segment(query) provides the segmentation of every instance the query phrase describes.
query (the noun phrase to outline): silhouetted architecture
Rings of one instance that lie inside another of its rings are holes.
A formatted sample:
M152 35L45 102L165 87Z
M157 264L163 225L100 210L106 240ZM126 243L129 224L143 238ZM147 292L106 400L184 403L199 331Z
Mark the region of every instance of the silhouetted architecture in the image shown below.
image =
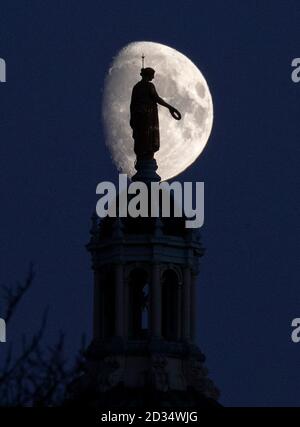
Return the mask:
M74 395L82 403L98 407L104 406L159 407L171 406L196 407L217 405L218 391L207 375L207 371L204 365L205 357L196 345L197 311L197 278L200 259L204 252L200 242L199 234L186 228L183 218L107 218L101 221L94 215L91 233L91 239L87 247L92 257L92 266L94 273L94 327L93 340L89 348L87 356L86 374Z
M72 400L95 407L131 407L135 408L166 407L194 407L217 406L218 391L208 376L204 365L205 357L196 345L197 311L197 281L200 259L204 253L198 230L185 228L185 218L172 217L104 218L101 222L95 213L92 219L91 238L87 248L91 255L94 275L94 318L93 339L87 353L86 373L72 388ZM131 106L131 122L133 126L136 152L140 161L137 174L141 180L147 183L160 178L155 173L153 154L159 147L158 119L156 102L160 99L149 79L150 71L142 71L143 80L134 88ZM172 198L172 212L175 203Z
M91 255L94 274L94 325L93 340L87 352L86 372L81 381L73 386L72 398L88 405L98 407L195 407L217 406L218 391L207 375L207 371L204 365L205 357L196 345L197 313L197 280L200 259L204 253L197 230L186 229L184 218L106 218L101 221L94 214L92 223L91 238L87 248Z

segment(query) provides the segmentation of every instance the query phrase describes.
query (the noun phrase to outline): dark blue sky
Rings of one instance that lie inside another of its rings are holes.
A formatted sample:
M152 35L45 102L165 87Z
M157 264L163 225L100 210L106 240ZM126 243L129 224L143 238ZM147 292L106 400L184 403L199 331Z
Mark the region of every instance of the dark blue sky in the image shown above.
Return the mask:
M52 341L60 329L66 332L70 349L75 349L84 330L90 338L92 311L92 277L89 258L84 246L89 237L89 219L96 202L95 185L102 180L116 180L117 174L104 144L100 118L103 81L112 57L128 42L139 40L157 41L174 47L189 57L203 71L212 92L215 114L213 132L203 155L179 179L205 181L205 224L202 231L204 245L207 249L199 281L199 344L206 354L211 376L222 391L222 403L226 405L299 405L300 374L299 367L300 345L290 343L291 320L300 315L299 258L299 194L300 86L291 81L291 59L300 56L300 4L298 0L266 1L150 1L12 1L0 1L0 54L7 62L7 84L0 84L0 189L1 193L0 262L0 282L13 283L25 275L29 261L34 260L38 272L34 288L28 294L8 332L8 339L17 347L22 333L37 329L45 305L51 309L46 339Z

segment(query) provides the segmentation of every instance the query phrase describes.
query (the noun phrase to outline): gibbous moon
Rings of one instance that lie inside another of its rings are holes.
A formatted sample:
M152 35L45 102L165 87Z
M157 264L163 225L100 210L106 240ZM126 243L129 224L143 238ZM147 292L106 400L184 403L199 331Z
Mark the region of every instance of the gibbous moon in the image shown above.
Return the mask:
M165 180L175 177L193 163L204 149L212 129L213 117L213 107L211 95L205 79L199 69L186 56L174 49L162 44L150 42L133 42L122 49L114 59L105 81L102 111L106 135L106 143L111 153L112 159L121 173L125 173L130 177L136 172L134 168L135 154L133 149L134 143L132 136L132 130L129 124L131 92L134 85L140 80L141 56L145 54L145 67L151 67L155 69L155 77L153 82L160 97L179 110L183 116L180 121L174 120L166 108L159 106L160 144L160 150L154 154L158 165L158 174Z

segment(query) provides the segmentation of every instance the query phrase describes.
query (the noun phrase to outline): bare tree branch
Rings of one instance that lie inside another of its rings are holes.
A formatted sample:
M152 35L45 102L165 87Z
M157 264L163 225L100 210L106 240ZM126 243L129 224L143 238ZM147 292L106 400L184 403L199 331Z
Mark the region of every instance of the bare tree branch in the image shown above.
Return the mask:
M62 404L65 398L67 386L71 383L79 376L82 371L84 355L85 341L83 336L80 350L73 364L69 364L64 354L65 338L61 332L55 345L45 348L42 342L45 335L47 320L47 309L43 316L40 327L33 337L28 342L23 337L23 347L20 355L16 357L13 356L13 352L12 345L8 346L7 353L4 361L3 366L0 370L0 406L58 406ZM32 264L30 264L29 272L23 284L19 284L14 288L10 288L6 286L2 286L2 290L6 306L4 311L6 323L10 320L14 314L17 307L25 294L32 285L35 275Z
M25 280L24 284L17 283L16 287L12 288L8 286L3 285L1 288L2 292L4 295L3 297L6 302L5 313L3 317L7 324L16 310L19 303L24 295L32 285L35 275L33 267L33 263L30 263L29 270Z

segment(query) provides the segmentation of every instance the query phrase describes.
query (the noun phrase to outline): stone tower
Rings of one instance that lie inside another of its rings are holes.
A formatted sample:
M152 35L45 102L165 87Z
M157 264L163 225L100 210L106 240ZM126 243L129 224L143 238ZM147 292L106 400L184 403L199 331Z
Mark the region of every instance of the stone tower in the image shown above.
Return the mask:
M87 248L91 255L94 275L94 294L93 339L87 353L86 371L75 394L81 402L85 399L89 405L102 406L160 407L171 406L177 407L182 406L193 407L217 405L218 391L207 375L207 371L204 365L205 357L196 345L197 313L197 294L199 263L204 252L197 231L185 228L184 218L129 218L107 218L100 220L95 214L92 219L91 238ZM156 161L152 160L144 170L138 170L138 177L148 183L151 181L151 169L155 180Z

